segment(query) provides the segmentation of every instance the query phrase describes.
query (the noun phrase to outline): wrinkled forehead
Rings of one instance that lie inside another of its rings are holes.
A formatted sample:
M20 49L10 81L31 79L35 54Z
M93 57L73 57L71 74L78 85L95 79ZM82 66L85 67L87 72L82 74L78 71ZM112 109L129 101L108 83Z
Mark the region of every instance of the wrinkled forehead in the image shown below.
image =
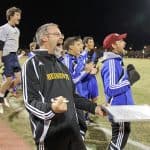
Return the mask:
M59 26L53 25L49 26L48 26L47 30L50 32L54 32L61 33L60 29L57 27Z
M88 39L88 42L86 43L94 43L94 40L92 39Z
M119 43L126 42L122 39L120 40L114 41L117 43Z
M13 16L20 16L22 14L19 12L15 12Z
M74 44L77 45L81 44L81 41L74 41Z

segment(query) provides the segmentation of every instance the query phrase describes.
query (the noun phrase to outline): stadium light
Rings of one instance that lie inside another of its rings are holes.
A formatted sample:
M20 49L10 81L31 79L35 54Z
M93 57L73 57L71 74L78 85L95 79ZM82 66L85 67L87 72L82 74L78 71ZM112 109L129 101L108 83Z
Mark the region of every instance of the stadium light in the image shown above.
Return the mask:
M129 47L130 52L132 49L132 47Z

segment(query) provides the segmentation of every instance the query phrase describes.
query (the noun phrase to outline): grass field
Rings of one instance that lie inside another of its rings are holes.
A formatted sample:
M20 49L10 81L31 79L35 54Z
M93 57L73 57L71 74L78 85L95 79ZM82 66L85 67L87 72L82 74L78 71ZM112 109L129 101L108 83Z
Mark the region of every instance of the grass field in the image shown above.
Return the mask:
M132 88L133 94L136 104L149 104L150 106L150 60L146 59L125 59L125 65L130 64L134 64L136 68L139 72L141 76L141 78ZM28 142L33 146L33 150L34 148L34 143L32 139L29 123L27 117L28 117L26 111L24 111L17 117L19 118L14 118L14 120L13 121L9 121L8 118L8 117L11 112L11 111L7 109L6 111L8 111L2 116L1 114L0 118L5 120L9 122L10 124L11 127L17 132ZM150 146L150 137L149 139L150 133L150 122L138 122L132 124L132 132L130 136L130 138L134 140ZM99 82L100 94L100 98L99 103L103 103L105 98L104 97L101 79L99 78L101 77L97 76ZM106 118L101 118L97 120L99 121L101 126L110 128L110 124L108 122ZM22 100L22 96L19 100L17 100L14 98L12 98L12 103L16 103L17 107L19 105ZM24 57L21 62L22 63L25 59ZM14 110L16 107L15 105Z

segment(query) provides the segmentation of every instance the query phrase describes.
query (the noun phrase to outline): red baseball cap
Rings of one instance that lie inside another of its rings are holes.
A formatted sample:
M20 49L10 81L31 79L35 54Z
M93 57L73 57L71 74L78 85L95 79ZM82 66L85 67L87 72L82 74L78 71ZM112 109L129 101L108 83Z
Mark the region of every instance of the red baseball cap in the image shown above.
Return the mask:
M103 47L107 49L112 47L112 44L116 42L117 41L119 41L126 38L127 37L127 33L121 34L116 33L112 33L108 35L107 35L104 40L103 43Z

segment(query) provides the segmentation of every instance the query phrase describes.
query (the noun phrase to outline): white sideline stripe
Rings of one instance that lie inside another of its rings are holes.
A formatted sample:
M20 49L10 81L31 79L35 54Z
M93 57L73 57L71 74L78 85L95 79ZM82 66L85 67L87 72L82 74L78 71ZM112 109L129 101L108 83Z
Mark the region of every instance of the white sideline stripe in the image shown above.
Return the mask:
M136 147L140 148L142 150L150 150L150 146L145 145L139 142L133 140L129 138L128 142L126 143L128 143L135 146ZM94 127L96 129L100 129L104 131L107 135L111 136L111 130L107 129L108 128Z
M92 148L87 147L86 146L87 150L94 150Z

